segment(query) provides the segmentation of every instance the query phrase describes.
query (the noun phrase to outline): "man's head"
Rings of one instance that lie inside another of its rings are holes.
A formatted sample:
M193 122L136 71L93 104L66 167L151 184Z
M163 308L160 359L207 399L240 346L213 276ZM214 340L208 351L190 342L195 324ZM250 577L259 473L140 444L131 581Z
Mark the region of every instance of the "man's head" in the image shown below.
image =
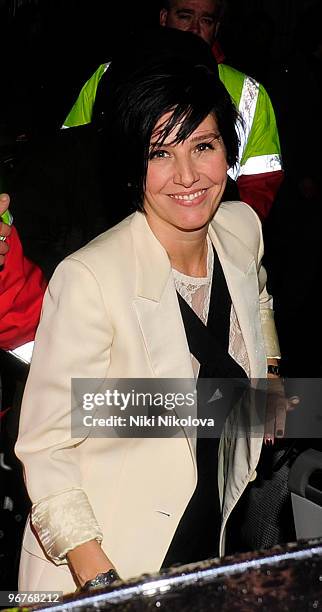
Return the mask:
M218 30L224 7L225 0L164 0L163 7L160 12L160 25L181 30L193 32L202 38L211 46L214 41Z

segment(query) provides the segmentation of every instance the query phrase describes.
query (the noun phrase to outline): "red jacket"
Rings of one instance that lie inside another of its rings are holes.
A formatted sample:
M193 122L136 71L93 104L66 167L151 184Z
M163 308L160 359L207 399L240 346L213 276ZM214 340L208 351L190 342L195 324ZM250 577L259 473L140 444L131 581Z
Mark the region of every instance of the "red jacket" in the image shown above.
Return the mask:
M13 227L10 235L7 239L9 250L5 258L5 263L0 269L0 348L7 350L16 348L34 339L35 332L39 321L43 296L46 288L46 282L41 270L24 256L17 230Z

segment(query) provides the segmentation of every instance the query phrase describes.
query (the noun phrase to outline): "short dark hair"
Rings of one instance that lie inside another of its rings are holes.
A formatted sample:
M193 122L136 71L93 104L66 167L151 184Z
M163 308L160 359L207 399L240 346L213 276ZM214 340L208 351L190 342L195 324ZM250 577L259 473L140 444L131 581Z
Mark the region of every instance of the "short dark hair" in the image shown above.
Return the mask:
M158 135L158 143L162 143L174 128L179 126L175 142L181 142L191 135L192 133L209 114L214 114L226 149L227 161L231 167L236 163L238 152L238 139L235 127L237 112L228 93L218 78L218 73L212 69L212 65L203 61L202 55L187 58L184 54L160 57L159 45L154 55L150 55L149 62L139 66L130 73L125 69L126 79L122 65L117 58L113 59L110 72L109 89L106 99L104 127L105 139L112 154L111 163L116 177L117 167L122 171L117 183L130 188L132 205L142 210L146 175L149 158L151 136L158 121L165 114L171 112L170 117ZM191 34L176 32L180 36L199 38ZM203 50L208 45L199 39Z

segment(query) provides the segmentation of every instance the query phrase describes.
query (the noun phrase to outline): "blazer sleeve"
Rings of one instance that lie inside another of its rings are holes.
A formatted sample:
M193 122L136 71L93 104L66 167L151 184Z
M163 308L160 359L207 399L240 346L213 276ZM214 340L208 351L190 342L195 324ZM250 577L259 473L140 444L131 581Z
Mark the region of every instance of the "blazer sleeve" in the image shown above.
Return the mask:
M76 546L92 539L102 540L102 534L86 493L82 486L82 476L80 470L80 448L87 440L73 438L71 434L71 378L106 378L110 360L110 351L113 333L110 321L99 285L92 271L83 263L71 257L60 264L50 282L45 296L41 321L37 332L33 356L22 405L19 435L15 451L24 465L27 489L33 504L31 516L33 525L47 555L57 564L66 562L66 554Z
M272 296L268 293L266 284L267 278L266 270L262 264L262 260L264 252L264 247L261 222L256 214L259 238L257 256L258 281L259 285L259 295L260 315L265 347L265 350L267 359L272 358L280 359L281 357L279 342L274 319L273 300Z

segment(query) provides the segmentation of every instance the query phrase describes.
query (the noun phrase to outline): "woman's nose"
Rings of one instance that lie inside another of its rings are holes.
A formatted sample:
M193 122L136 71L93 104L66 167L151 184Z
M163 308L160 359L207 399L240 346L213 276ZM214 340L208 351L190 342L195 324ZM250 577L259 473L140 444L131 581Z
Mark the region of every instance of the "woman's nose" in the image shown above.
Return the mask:
M200 176L198 171L194 163L189 159L184 159L186 160L177 161L174 175L173 180L175 184L180 184L187 188L191 186L199 180Z

